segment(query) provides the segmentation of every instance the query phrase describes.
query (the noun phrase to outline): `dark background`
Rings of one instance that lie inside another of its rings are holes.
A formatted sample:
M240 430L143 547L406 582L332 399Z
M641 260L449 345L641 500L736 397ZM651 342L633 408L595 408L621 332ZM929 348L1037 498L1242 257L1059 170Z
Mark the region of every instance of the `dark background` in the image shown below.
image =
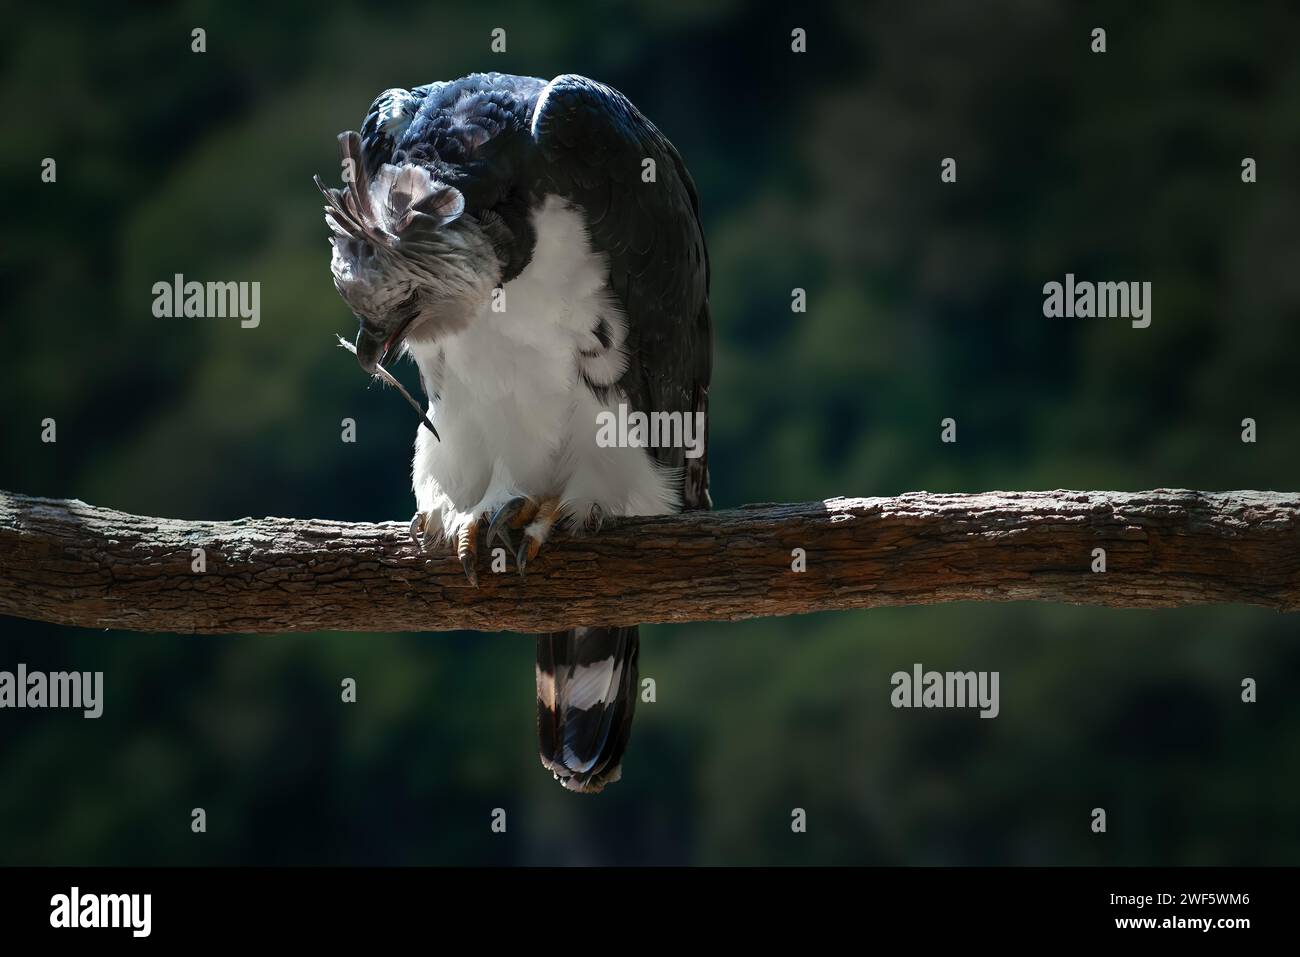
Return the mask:
M1300 468L1297 414L1300 17L1281 4L961 2L801 5L678 0L637 5L484 3L178 4L158 9L34 4L10 15L0 39L6 126L0 156L7 225L0 253L2 488L172 517L313 516L353 520L407 519L413 416L397 397L367 384L332 337L355 329L330 280L325 228L311 174L337 180L336 132L357 126L376 92L489 69L545 76L577 71L619 87L675 141L698 183L712 259L716 339L711 460L716 505L933 491L1062 488L1295 489ZM596 799L564 793L536 761L531 638L457 633L195 637L87 631L0 618L0 668L104 670L106 709L97 722L69 712L0 711L0 863L577 863L1264 864L1300 861L1297 619L1247 607L1148 611L970 603L643 630L642 672L658 681L658 703L640 706L623 780ZM891 709L889 675L916 662L935 669L1001 671L1001 717ZM1082 279L1152 281L1154 322L1044 319L1041 286L1069 272ZM180 272L188 279L262 282L262 323L153 318L151 285ZM340 678L358 679L359 703L339 703ZM1107 27L1109 53L1089 52L1091 27ZM1259 680L1259 704L1240 703L1242 677ZM942 417L958 419L958 444L939 443ZM508 809L508 834L489 832L491 808ZM808 834L791 834L790 808L808 810ZM789 52L794 26L809 30L808 54ZM339 442L342 417L357 418L359 442ZM1108 834L1089 831L1094 806L1109 810ZM944 156L958 158L958 183L939 182ZM505 27L509 52L491 55L489 32ZM1258 160L1259 183L1241 183L1242 157ZM208 834L189 831L194 806L207 808ZM808 289L808 313L790 313L794 286ZM1258 443L1239 441L1244 416L1259 421ZM44 417L57 419L58 444L39 441ZM209 52L190 53L190 29L202 26ZM45 156L58 160L57 183L39 181Z

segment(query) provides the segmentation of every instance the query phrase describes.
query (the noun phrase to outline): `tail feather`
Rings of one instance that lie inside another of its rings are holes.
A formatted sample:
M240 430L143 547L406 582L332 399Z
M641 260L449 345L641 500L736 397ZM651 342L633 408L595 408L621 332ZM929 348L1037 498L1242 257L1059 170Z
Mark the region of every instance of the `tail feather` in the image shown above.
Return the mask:
M582 792L598 792L621 777L621 761L629 738L637 694L638 628L578 628L537 636L537 690L539 751L542 762L567 789Z

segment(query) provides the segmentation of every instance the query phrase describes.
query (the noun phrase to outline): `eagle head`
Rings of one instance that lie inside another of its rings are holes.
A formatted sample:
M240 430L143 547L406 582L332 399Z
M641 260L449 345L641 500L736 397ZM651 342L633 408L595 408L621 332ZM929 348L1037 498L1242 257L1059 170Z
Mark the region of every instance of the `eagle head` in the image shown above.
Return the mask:
M417 164L382 164L372 177L367 174L359 134L347 131L339 136L345 181L343 189L326 188L317 176L316 183L326 200L325 217L332 234L331 269L337 289L360 322L355 351L360 365L369 373L410 343L432 341L465 328L484 307L505 268L491 233L493 224L466 213L464 196L458 189L437 179L429 169Z

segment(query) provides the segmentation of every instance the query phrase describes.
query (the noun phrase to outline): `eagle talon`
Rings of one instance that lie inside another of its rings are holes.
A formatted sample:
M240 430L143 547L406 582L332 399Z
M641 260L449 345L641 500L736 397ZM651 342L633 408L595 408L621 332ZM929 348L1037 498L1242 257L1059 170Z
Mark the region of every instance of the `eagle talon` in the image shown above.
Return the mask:
M472 554L461 555L461 564L468 581L473 587L478 588L478 582L476 564L476 555Z
M489 526L486 538L488 548L491 549L494 541L499 539L505 546L507 552L512 553L516 550L516 544L507 527L495 527Z
M509 552L516 552L516 546L508 529L516 529L526 525L537 511L537 506L530 498L518 496L501 505L494 514L489 524L486 537L487 544L490 549L494 541L499 538L504 542Z
M426 515L422 512L416 512L410 522L409 529L409 535L418 552L422 546L421 538L426 526Z
M517 567L521 578L526 579L526 566L537 557L551 530L560 516L562 506L559 499L548 499L543 501L534 509L523 535L522 541L515 554Z
M457 537L457 553L467 579L473 587L478 588L477 562L478 546L477 538L481 525L481 518L475 518L465 523L461 528Z

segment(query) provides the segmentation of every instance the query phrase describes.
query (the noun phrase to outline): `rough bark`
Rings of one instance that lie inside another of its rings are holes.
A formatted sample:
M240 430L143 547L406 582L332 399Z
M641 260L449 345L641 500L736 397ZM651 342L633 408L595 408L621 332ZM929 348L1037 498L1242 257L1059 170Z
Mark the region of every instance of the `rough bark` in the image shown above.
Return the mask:
M617 520L591 536L555 535L522 582L513 569L493 575L486 552L480 555L480 588L471 587L449 550L418 555L403 523L357 524L310 519L172 520L138 516L84 504L0 492L0 613L67 625L187 633L263 633L322 630L395 631L457 629L543 631L578 625L730 620L826 610L957 601L1039 600L1133 608L1239 601L1289 611L1300 609L1300 493L1159 490L1135 493L1066 491L963 494L910 493L890 498L836 499L821 503L759 505L709 513ZM192 572L192 548L206 551L206 573ZM806 550L807 571L792 572L793 549ZM1095 548L1105 548L1106 572L1093 572Z

